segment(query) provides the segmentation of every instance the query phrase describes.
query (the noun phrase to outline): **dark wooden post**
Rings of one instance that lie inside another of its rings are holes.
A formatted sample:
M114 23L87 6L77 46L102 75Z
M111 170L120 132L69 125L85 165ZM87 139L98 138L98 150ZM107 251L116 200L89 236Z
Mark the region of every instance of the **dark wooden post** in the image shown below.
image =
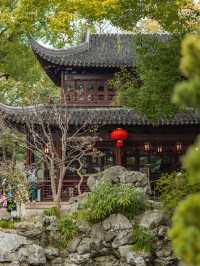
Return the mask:
M122 149L117 147L116 148L115 154L116 156L116 165L122 166L123 164L122 156L123 152L122 154Z
M32 150L29 148L27 148L27 155L26 164L30 166L31 166L34 161L34 156Z
M60 100L61 104L66 104L66 99L65 90L64 85L65 87L65 75L63 70L61 70L61 85L60 96Z

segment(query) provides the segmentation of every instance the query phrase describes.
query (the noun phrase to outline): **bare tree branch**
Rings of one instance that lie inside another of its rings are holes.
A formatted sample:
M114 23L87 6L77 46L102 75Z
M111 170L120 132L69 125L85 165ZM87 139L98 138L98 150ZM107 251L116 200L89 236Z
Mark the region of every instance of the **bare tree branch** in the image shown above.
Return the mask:
M80 195L81 191L81 186L85 177L82 173L83 163L83 158L93 153L94 147L97 139L95 135L97 129L94 129L93 123L85 122L78 127L74 127L71 125L72 119L71 115L65 110L56 105L51 104L51 105L42 107L35 105L33 110L30 115L26 108L22 108L22 114L25 128L25 132L29 135L29 139L27 137L22 145L26 144L31 151L36 152L40 155L44 163L47 165L51 182L51 187L53 199L57 206L59 207L61 198L63 183L64 178L66 178L66 172L75 167L74 171L80 178L77 188ZM7 117L1 116L3 122L8 121ZM14 127L11 122L11 127Z

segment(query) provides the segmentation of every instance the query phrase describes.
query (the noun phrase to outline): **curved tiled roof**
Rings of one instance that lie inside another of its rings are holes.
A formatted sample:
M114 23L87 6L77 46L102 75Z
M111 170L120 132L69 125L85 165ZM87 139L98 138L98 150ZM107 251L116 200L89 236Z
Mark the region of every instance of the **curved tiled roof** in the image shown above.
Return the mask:
M54 64L67 66L96 67L133 67L135 64L135 56L133 51L134 35L132 34L91 34L84 43L74 47L63 49L56 49L48 48L40 44L33 40L31 42L32 49L36 55L46 61Z
M86 122L91 124L103 126L106 125L118 125L143 126L147 125L158 126L198 125L200 125L200 117L195 112L191 111L176 114L173 119L169 120L161 118L155 125L149 121L143 116L139 114L132 109L110 107L108 108L88 108L68 107L60 105L56 107L53 105L43 105L24 107L12 107L0 104L0 111L4 114L6 119L9 121L22 124L28 119L30 119L36 123L38 123L38 113L51 123L56 125L57 121L56 122L57 117L54 115L55 110L64 115L68 115L70 119L69 123L72 125L80 125Z
M46 61L53 64L71 67L114 67L118 68L125 67L131 67L135 66L136 58L134 46L136 42L136 36L145 36L148 38L158 38L163 41L167 41L170 35L166 33L142 34L120 33L122 34L92 34L88 35L85 42L77 46L72 47L63 49L59 49L49 48L42 45L32 39L30 41L32 49L37 56Z

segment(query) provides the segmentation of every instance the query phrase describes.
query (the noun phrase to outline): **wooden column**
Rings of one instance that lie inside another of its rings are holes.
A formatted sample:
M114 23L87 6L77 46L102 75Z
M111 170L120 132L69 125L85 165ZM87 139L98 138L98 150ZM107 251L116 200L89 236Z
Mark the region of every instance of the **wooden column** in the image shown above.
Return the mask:
M123 164L123 158L122 160L123 153L121 148L117 148L117 146L115 151L116 161L116 165L122 166Z
M34 163L34 155L31 149L29 148L27 148L27 155L26 164L30 166Z
M65 97L66 99L64 84L65 84L64 77L64 72L65 71L61 70L61 84L60 97L60 101L62 104L66 104L66 100Z

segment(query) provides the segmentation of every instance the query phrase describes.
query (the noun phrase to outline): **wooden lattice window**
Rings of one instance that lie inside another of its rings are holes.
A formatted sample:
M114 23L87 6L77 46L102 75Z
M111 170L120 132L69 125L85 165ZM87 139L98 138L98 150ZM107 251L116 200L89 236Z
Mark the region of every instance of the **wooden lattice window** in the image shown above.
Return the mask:
M107 76L93 75L89 76L83 75L66 75L64 76L63 89L63 101L68 104L87 105L110 105L112 101L112 99L115 94L114 92L109 85L109 79Z

